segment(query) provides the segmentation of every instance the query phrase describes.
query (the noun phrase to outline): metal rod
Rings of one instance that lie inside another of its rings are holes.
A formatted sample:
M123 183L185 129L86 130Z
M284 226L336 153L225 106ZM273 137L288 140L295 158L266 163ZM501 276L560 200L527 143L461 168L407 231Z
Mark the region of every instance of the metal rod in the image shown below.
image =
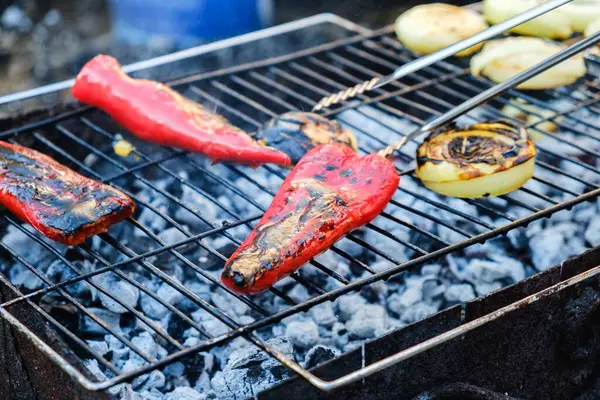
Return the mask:
M352 87L324 98L317 103L312 111L319 111L322 109L347 100L365 92L378 88L418 70L444 59L500 34L512 28L539 16L572 1L573 0L551 0L528 10L465 39L436 52L420 58L398 68L391 74L381 78L376 77Z
M582 40L547 59L505 81L490 88L482 92L427 123L409 134L399 141L378 152L381 157L389 157L411 140L424 133L438 128L473 109L491 99L513 88L546 70L579 53L584 49L600 41L600 32L598 32Z

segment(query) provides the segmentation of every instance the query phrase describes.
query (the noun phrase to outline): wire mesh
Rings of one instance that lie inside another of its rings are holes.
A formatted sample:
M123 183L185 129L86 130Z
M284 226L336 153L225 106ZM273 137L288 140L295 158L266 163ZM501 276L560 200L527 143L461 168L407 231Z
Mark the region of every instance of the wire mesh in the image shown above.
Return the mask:
M31 260L31 246L14 247L3 239L0 246L11 261L21 264L41 281L39 289L15 288L19 296L0 305L7 311L25 301L69 342L81 357L96 359L109 373L104 387L116 385L185 357L242 337L281 360L276 351L256 333L289 316L386 279L473 244L480 243L584 201L596 198L599 193L598 151L572 139L574 134L593 143L600 142L600 95L597 78L591 72L576 85L534 95L513 91L489 102L463 117L465 123L508 116L503 110L507 105L537 117L527 128L540 137L535 178L516 192L493 199L439 201L418 193L413 187L420 185L413 171L414 146L405 147L394 162L403 179L394 198L378 219L339 242L329 251L350 263L363 277L349 280L322 256L260 296L240 296L221 284L218 274L228 255L260 217L288 171L276 166L262 166L255 170L234 165L211 165L195 154L140 143L127 134L106 115L88 107L0 134L3 139L29 144L87 176L111 184L134 199L138 208L134 217L72 250L44 239L8 214L3 214L5 225L25 235L30 245L50 263L58 263L69 273L52 275ZM269 119L290 110L309 110L323 96L375 76L387 75L398 65L414 59L415 55L400 46L387 28L365 38L345 40L287 57L186 78L173 86L188 97L216 110L235 124L253 133ZM359 100L326 112L356 133L362 154L380 149L410 132L410 128L442 113L491 86L486 79L472 77L464 60L451 60L438 63L380 89L361 96ZM132 320L160 337L167 353L158 358L138 346L72 294L84 285L128 312ZM111 335L145 361L142 367L132 370L120 369L82 339L81 332L53 313L53 305L67 303L99 330ZM142 308L114 294L114 286L127 282L164 309L161 313L178 321L176 331L168 330ZM186 309L168 303L146 284L148 275L185 298ZM216 294L183 284L174 266L218 288ZM137 144L132 157L121 158L111 150L122 134ZM222 303L250 309L251 319L228 314ZM289 278L307 288L304 299L288 294ZM190 307L201 313L203 321L211 320L215 329L209 333L188 311ZM195 328L199 340L192 344L183 342L181 332ZM202 208L206 202L227 215L224 221ZM354 257L345 242L360 246L369 255ZM253 211L240 215L233 205L243 202ZM382 248L373 238L381 237L394 246ZM521 98L538 108L533 112L514 98ZM588 58L591 69L600 67L598 59ZM440 210L436 215L423 210L423 205ZM284 364L297 371L298 365L284 358ZM559 127L560 133L548 130L548 121ZM455 235L440 236L440 230L450 231ZM385 260L386 268L374 268Z

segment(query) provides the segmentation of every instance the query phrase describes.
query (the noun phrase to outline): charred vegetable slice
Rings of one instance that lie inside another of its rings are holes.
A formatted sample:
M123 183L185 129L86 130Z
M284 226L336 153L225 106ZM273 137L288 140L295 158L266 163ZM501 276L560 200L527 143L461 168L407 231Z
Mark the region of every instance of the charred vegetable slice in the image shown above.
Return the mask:
M294 272L311 259L323 252L345 235L369 222L383 211L398 186L399 176L392 162L376 154L360 156L348 146L340 144L328 144L309 151L288 175L265 214L250 234L228 260L223 271L222 280L227 286L239 293L253 294L266 290L279 280Z
M337 121L328 119L317 114L302 112L288 112L270 121L266 126L264 130L258 133L257 140L263 144L279 150L287 154L291 159L293 164L296 164L308 151L317 146L332 143L342 143L357 151L357 141L353 133L349 130L342 127Z
M528 139L525 128L506 121L484 122L461 128L453 128L435 132L426 139L417 150L417 165L416 174L426 187L441 194L454 197L469 198L496 196L508 193L517 189L526 183L533 175L536 150L532 141Z

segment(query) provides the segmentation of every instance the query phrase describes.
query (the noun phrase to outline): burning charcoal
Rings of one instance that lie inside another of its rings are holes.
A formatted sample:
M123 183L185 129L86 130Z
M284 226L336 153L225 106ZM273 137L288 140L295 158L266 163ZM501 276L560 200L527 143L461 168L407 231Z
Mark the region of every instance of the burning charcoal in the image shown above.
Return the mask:
M101 287L125 304L133 308L136 306L139 298L139 289L118 277L117 275L111 272L107 272L102 274L94 276L92 280ZM104 307L113 312L118 313L125 313L129 311L126 308L104 293L99 292L98 296Z
M354 293L349 294L345 295L339 297L336 302L339 310L340 316L342 320L346 321L352 317L362 305L366 303L366 301L361 295Z
M196 382L195 386L194 387L195 390L201 393L206 393L210 391L211 391L211 380L209 374L205 371L203 371Z
M160 319L165 317L170 312L167 308L151 297L142 292L140 301L140 305L145 314L154 319ZM156 296L166 302L167 304L174 305L180 302L183 296L179 291L166 283L162 283L156 292Z
M523 264L516 260L508 257L498 257L493 261L489 261L476 259L467 264L464 274L464 279L473 282L491 282L503 279L509 279L515 282L525 278L525 272Z
M205 400L206 396L189 387L177 387L173 392L168 393L164 396L164 400Z
M9 269L9 277L11 282L18 287L24 288L28 290L34 290L43 287L43 281L36 275L30 270L21 263L17 263Z
M337 318L333 310L332 303L330 302L326 302L313 307L310 311L312 317L315 321L319 325L327 327L331 327L337 320Z
M485 295L491 292L499 289L504 286L503 284L497 281L495 282L487 283L483 282L477 283L475 285L475 289L477 293L478 297L479 296Z
M99 308L88 308L88 310L105 323L110 329L118 332L121 330L119 325L120 321L120 315L111 311ZM80 329L85 333L92 334L106 334L107 331L90 318L86 316L84 316L81 321Z
M575 224L562 223L554 226L548 227L532 237L529 243L532 261L537 270L541 271L560 263L572 255L579 254L586 250L586 248L581 239L574 235L579 230Z
M156 343L152 336L149 332L142 332L131 340L134 345L148 357L153 358L163 358L167 354L166 350ZM131 354L133 358L141 358L136 354L132 350Z
M229 331L229 327L224 323L214 317L207 312L203 309L198 309L191 314L192 319L202 325L204 329L208 332L213 336L217 336L225 333Z
M287 324L286 332L286 336L289 337L294 345L304 349L309 348L315 345L319 339L319 334L318 327L314 321L310 320L298 321L293 321Z
M594 247L600 245L600 216L595 216L591 219L587 228L584 234L584 236L587 242Z
M137 390L144 390L159 389L165 386L166 380L164 375L161 371L155 370L147 374L143 375L135 379L132 383L132 387Z
M164 400L164 395L155 389L151 391L142 390L144 391L135 392L134 400Z
M388 327L387 317L388 318L386 310L381 306L373 304L366 304L361 306L347 323L346 326L351 337L355 337L364 339L380 335L386 331Z
M433 299L442 294L446 291L446 286L442 284L441 285L437 279L427 279L425 277L422 286L422 290L423 298L430 300Z
M472 286L468 284L456 284L448 287L444 294L445 300L453 304L456 303L464 303L476 297Z
M172 244L183 240L188 237L176 227L172 227L158 233L158 237L167 244Z
M335 357L338 354L335 350L323 345L317 345L309 350L306 355L304 363L304 368L308 369L312 368L318 365Z
M348 343L348 332L344 324L340 322L336 322L332 327L331 331L333 339L333 341L337 347L342 348Z
M201 194L189 187L184 185L182 188L182 192L180 200L193 211L193 213L186 209L179 206L175 214L176 218L189 225L194 226L207 225L199 217L200 214L205 218L211 221L215 221L217 216L218 210L216 205Z
M211 299L214 305L218 308L222 310L227 314L231 311L236 315L241 316L247 314L249 311L249 306L244 303L236 298L228 294L222 289L219 289L212 292Z
M265 361L270 359L269 355L253 345L251 346L247 346L236 350L231 353L228 359L224 370L250 368L254 366L259 365ZM286 336L281 338L275 338L267 341L268 344L276 348L285 355L293 358L293 349L292 342Z
M422 289L421 285L411 285L403 292L399 294L395 293L389 296L387 300L387 306L389 310L397 315L401 315L407 308L421 301L422 299Z
M165 375L172 377L176 377L181 376L184 374L185 369L185 365L181 362L174 362L176 363L169 364L164 370Z
M432 314L438 312L438 307L424 303L420 302L411 306L411 307L405 310L400 317L400 320L405 323L411 323L416 322L423 319Z
M101 355L105 355L109 352L109 348L107 343L104 341L88 340L87 343L92 350L97 353Z
M161 217L150 208L143 208L138 220L139 223L147 227L155 233L161 232L165 229L167 225L167 221ZM160 199L149 203L154 207L161 213L168 213L168 205L165 200ZM145 233L138 229L139 230L135 230L135 235L145 237Z
M85 366L92 375L100 382L106 380L107 378L100 368L99 365L98 361L95 359L88 359L83 361Z
M442 268L439 264L429 264L431 265L426 265L421 268L421 274L424 276L436 276L441 272Z
M211 382L211 386L217 395L217 398L221 400L231 400L251 398L254 394L253 389L247 378L248 373L248 369L235 369L226 372L218 371L212 379ZM175 398L174 400L180 400Z

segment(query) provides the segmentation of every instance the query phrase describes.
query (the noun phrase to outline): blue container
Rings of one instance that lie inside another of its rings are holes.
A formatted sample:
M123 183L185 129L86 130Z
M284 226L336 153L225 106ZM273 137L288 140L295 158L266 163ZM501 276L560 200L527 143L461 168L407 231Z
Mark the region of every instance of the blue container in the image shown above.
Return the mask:
M119 40L133 44L142 44L154 39L163 40L179 46L189 46L200 42L230 37L260 29L270 24L272 13L272 0L110 0L113 31Z

